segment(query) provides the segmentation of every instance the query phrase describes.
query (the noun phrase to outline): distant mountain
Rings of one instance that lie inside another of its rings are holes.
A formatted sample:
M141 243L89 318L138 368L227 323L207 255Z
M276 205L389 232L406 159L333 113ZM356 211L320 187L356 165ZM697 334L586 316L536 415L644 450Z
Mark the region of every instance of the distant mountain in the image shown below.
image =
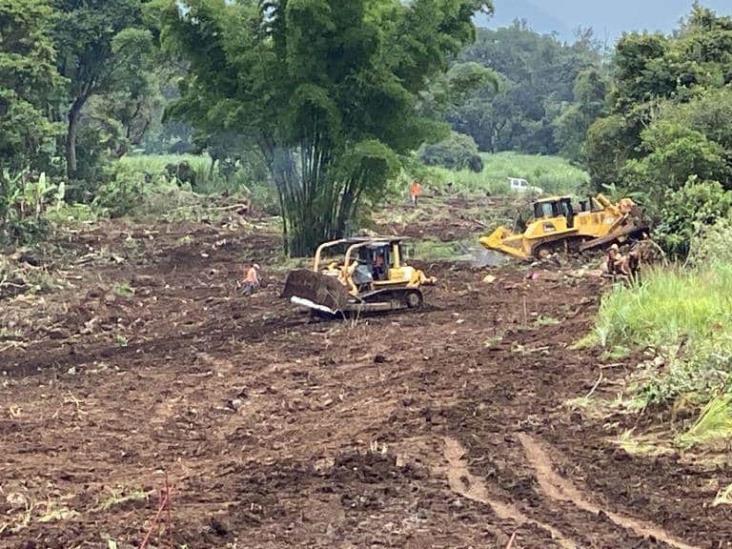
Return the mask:
M573 39L573 29L563 21L546 10L539 7L529 0L494 0L495 14L492 18L482 15L476 18L476 24L481 27L494 28L509 26L516 20L525 20L532 29L543 34L557 33L561 39L568 40Z
M617 0L598 2L583 0L494 0L495 16L491 18L481 15L476 18L476 22L480 27L495 28L510 25L515 19L526 20L531 28L541 33L556 33L563 40L572 41L577 29L591 27L595 32L596 37L611 44L626 31L661 31L667 33L678 27L680 20L690 13L694 0ZM701 0L701 4L710 8L721 14L732 15L732 0Z

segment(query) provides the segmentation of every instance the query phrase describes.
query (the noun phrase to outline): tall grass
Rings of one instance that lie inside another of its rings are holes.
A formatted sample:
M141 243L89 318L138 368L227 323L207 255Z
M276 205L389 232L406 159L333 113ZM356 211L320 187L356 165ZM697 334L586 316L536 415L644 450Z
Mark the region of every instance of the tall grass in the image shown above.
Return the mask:
M701 413L699 421L685 434L677 438L677 443L687 446L718 436L720 430L732 434L732 423L729 419L732 389L732 265L724 262L702 264L692 269L679 267L655 268L644 273L644 283L631 287L618 287L603 299L594 333L596 341L607 348L623 345L651 351L655 359L642 364L632 377L628 395L634 405L644 408L650 405L703 406L711 402Z
M539 187L549 194L571 194L584 192L589 183L589 175L560 157L552 156L527 155L513 152L504 152L495 154L483 154L484 168L480 174L466 170L454 171L437 167L430 169L429 183L443 186L452 181L456 191L470 193L487 193L495 195L508 192L508 177L525 178L532 186Z
M728 395L724 395L713 399L703 409L698 419L690 429L677 438L677 442L684 446L690 446L720 439L728 439L732 431L732 396Z
M175 155L170 154L166 155L130 155L123 157L119 160L120 164L134 171L139 172L153 174L159 174L165 172L166 167L170 164L176 165L182 162L187 162L197 174L200 172L208 172L211 164L211 158L207 155Z
M265 178L256 179L252 172L240 166L226 175L222 174L219 170L220 164L216 165L212 171L212 158L207 155L169 155L132 155L124 157L119 160L119 167L129 173L144 174L152 176L153 184L148 186L148 194L153 193L158 189L163 189L167 186L159 183L166 174L166 168L170 165L177 166L184 162L188 163L193 173L195 184L191 185L190 190L201 195L238 195L243 194L249 197L256 208L272 215L277 215L279 211L279 203L275 187Z
M618 288L604 299L600 311L596 332L603 346L626 344L660 347L678 342L682 339L695 341L707 338L714 338L732 331L732 265L720 264L687 271L679 267L653 269L645 273L645 283L629 288Z
M227 177L220 174L218 169L211 170L212 160L208 155L133 155L124 157L119 160L120 167L128 171L155 176L165 175L168 165L177 166L185 162L190 166L194 179L192 190L200 194L234 194L240 192L249 193L252 182L241 171L236 171Z

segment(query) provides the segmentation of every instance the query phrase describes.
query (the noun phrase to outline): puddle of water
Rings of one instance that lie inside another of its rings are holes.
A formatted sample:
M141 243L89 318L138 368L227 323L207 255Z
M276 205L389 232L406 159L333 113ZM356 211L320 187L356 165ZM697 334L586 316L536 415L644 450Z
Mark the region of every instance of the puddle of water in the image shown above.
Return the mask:
M410 256L423 261L443 261L469 263L472 267L479 268L502 266L509 262L510 258L498 252L486 249L479 245L476 239L470 239L448 242L429 240L418 242L411 252Z
M499 267L508 263L512 260L507 256L496 251L486 249L482 247L475 247L472 262L473 267L483 268L488 267Z

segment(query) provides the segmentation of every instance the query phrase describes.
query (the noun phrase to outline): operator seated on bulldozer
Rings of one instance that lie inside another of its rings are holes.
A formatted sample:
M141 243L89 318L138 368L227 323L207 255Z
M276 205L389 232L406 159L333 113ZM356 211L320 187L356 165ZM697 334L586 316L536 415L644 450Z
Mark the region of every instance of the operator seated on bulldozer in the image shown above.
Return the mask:
M357 290L362 291L365 289L369 289L372 287L375 278L371 268L365 260L359 258L352 263L353 269L352 276L353 282Z
M373 264L373 278L376 280L384 280L387 278L388 274L386 270L386 255L387 251L383 248L375 250L375 256Z
M359 264L355 273L363 285L367 284L371 286L376 282L388 280L388 266L389 246L368 246L361 249L358 260Z
M291 272L287 278L283 295L294 303L320 313L335 315L343 313L384 311L403 309L417 309L422 306L424 297L422 287L435 284L436 280L406 263L404 243L406 237L390 236L386 237L354 237L323 243L316 251L312 269L302 269ZM345 250L344 260L340 262L331 261L326 269L322 269L322 260L327 253L331 254L338 249Z

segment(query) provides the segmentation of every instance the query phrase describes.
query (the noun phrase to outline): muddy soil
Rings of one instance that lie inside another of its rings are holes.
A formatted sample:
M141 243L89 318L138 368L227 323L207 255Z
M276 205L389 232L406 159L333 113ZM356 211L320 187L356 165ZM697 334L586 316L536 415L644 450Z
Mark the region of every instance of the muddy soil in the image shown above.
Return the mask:
M425 310L335 322L314 321L279 298L284 272L265 268L266 287L249 299L236 289L244 260L267 264L279 251L278 237L269 231L202 226L130 227L112 224L77 236L67 246L85 259L66 268L68 288L42 297L19 296L0 302L0 383L0 547L48 548L139 546L152 528L152 547L220 547L728 547L732 538L732 511L710 505L719 489L732 482L732 467L724 463L691 462L678 455L629 456L612 441L637 420L626 416L596 419L564 404L589 393L602 373L595 395L613 396L634 363L604 361L598 351L570 349L589 329L606 284L600 279L541 269L528 279L526 267L494 268L495 283L482 282L488 271L444 262L425 267L441 281L428 294ZM153 527L166 475L172 504Z

